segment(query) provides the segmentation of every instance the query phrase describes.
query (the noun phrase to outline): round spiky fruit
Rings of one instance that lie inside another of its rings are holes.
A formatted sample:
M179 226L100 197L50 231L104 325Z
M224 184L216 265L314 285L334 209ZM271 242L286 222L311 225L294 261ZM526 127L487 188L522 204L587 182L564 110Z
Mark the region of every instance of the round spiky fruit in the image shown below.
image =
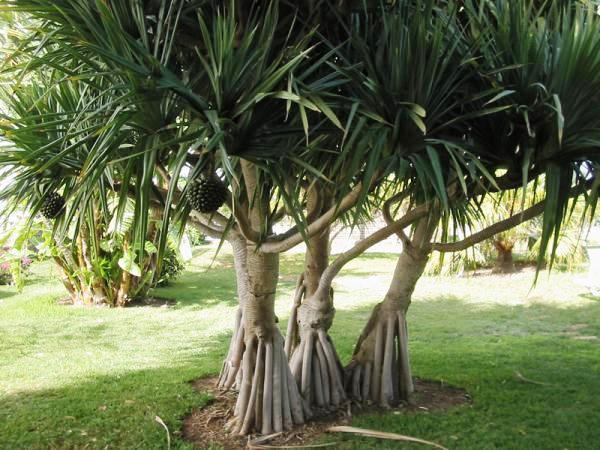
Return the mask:
M223 204L227 197L227 188L221 180L215 176L210 177L201 177L193 183L188 191L188 199L193 209L203 213L211 213L217 211Z
M45 197L42 204L40 211L43 216L48 219L52 219L57 217L61 212L65 204L64 198L59 194L55 192L52 192Z

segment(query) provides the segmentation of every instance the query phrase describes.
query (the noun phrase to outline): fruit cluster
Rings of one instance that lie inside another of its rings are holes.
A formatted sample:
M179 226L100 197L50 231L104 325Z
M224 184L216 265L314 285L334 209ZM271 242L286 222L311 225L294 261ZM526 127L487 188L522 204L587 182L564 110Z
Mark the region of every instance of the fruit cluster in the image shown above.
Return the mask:
M224 203L227 197L227 188L221 180L216 177L201 177L201 178L193 182L188 191L188 199L193 209L203 213L211 213L217 211Z
M53 192L44 197L42 205L40 211L43 216L48 219L53 219L57 217L62 211L65 204L65 200L59 193Z

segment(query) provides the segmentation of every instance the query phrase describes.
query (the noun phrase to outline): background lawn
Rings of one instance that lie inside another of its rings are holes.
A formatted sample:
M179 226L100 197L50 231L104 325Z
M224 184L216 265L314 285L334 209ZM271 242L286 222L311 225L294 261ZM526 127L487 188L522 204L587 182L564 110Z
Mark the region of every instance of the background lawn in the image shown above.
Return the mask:
M62 448L139 449L166 448L166 431L153 420L159 415L171 430L172 448L191 448L178 437L183 416L206 401L207 397L193 391L189 381L208 374L216 374L227 349L236 303L232 257L225 251L210 268L212 248L199 249L187 272L169 287L155 290L155 295L177 299L175 307L136 307L114 310L61 306L56 303L64 295L51 263L37 264L24 292L17 295L12 287L0 287L0 449ZM467 278L422 278L409 314L414 375L466 388L473 398L473 404L443 413L395 414L356 417L352 425L412 435L436 441L452 449L595 449L600 445L600 302L586 295L575 275L564 273L542 274L536 289L531 289L534 272L528 271L511 276L479 276ZM345 363L372 307L385 293L395 262L394 255L368 254L353 262L337 281L335 294L337 313L331 334ZM283 257L277 311L284 329L296 276L301 270L302 254ZM325 440L338 440L340 448L418 448L414 446L343 436L328 436ZM514 377L516 371L548 385L525 384Z

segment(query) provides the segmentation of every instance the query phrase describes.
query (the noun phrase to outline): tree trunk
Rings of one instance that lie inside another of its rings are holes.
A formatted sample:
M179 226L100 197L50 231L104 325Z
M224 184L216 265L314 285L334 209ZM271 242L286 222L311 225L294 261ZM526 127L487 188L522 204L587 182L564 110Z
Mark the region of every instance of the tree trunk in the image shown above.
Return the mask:
M116 295L115 306L120 307L124 306L131 300L130 295L132 284L132 275L128 272L123 270L121 273L121 278L118 290Z
M395 406L404 401L408 401L414 390L408 348L408 333L406 319L406 314L417 282L422 275L429 257L429 245L437 224L437 216L423 219L417 223L413 237L403 250L398 259L391 284L383 301L376 305L367 324L363 330L355 347L352 359L345 371L345 385L347 394L355 401L364 403L373 403L383 407Z
M235 409L235 416L230 424L238 434L245 435L254 431L266 434L291 429L294 424L302 424L304 420L301 398L286 360L282 337L277 326L274 311L274 303L279 271L279 254L256 253L254 245L250 244L247 248L248 292L243 304L244 347L240 360L242 370L238 397Z
M78 281L72 276L73 270L70 270L65 262L58 256L54 256L54 260L59 270L61 280L68 293L72 303L75 304L81 303L80 293L77 287Z
M228 390L234 387L239 389L239 383L241 379L241 356L243 352L244 346L243 307L248 291L247 254L247 244L244 238L235 232L231 232L229 239L233 251L234 265L235 269L239 307L236 316L233 334L231 339L227 356L223 363L217 386L219 389Z
M90 283L89 289L91 290L92 302L93 305L109 305L111 304L105 283L101 276L96 271L92 260L99 255L90 247L92 241L90 238L90 231L86 224L82 224L78 237L79 237L80 267L85 269L89 273Z
M494 241L494 246L498 252L496 262L494 268L492 269L492 273L496 273L505 274L514 273L516 270L514 263L513 254L512 249L513 251L514 243L496 239Z
M279 254L258 252L254 243L249 242L246 248L247 292L243 302L242 315L244 349L236 363L241 365L241 372L238 397L233 418L228 424L240 435L246 435L254 431L264 434L291 429L294 424L302 424L304 420L301 398L285 357L283 339L277 326L274 310L275 294L279 276ZM250 162L242 161L241 165L248 198L248 205L252 205L249 211L249 219L254 232L270 231L268 222L269 212L269 198L259 194L256 168Z
M312 415L315 408L330 410L337 408L345 399L343 383L343 369L332 341L327 332L331 326L335 312L333 304L333 291L330 286L320 287L321 276L328 266L330 229L328 227L324 232L309 239L305 260L304 273L297 286L295 299L286 337L286 353L290 359L290 368L301 392L306 413Z

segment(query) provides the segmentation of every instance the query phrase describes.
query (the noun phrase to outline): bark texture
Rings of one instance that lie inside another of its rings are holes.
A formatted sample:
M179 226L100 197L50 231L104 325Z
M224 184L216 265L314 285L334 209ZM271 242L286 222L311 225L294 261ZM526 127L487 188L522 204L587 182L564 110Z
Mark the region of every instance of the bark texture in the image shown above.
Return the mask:
M333 343L327 332L331 326L335 312L333 304L333 291L330 286L321 284L321 277L328 265L329 249L329 227L325 231L309 239L305 260L304 273L297 286L286 338L286 354L290 359L290 367L302 396L305 413L309 416L313 414L315 408L330 410L337 408L346 398L343 386L343 369Z
M247 242L242 236L236 233L232 233L228 239L232 247L235 267L238 298L239 306L236 316L233 335L232 336L227 356L223 363L218 382L218 388L224 390L228 390L232 388L238 389L241 378L241 365L244 343L243 309L248 290L247 255Z
M302 396L305 413L310 417L314 412L314 408L329 410L336 409L346 398L343 386L343 369L333 343L327 332L333 319L333 309L321 310L314 308L313 297L308 302L301 305L298 312L299 343L291 353L290 366L293 375Z
M416 284L422 275L429 257L430 242L437 224L437 216L419 220L417 224L412 238L408 241L398 259L391 284L383 301L376 305L367 324L363 330L355 347L352 359L345 371L345 383L346 393L356 402L374 404L384 407L391 407L409 399L414 390L408 347L408 333L406 316Z
M274 311L274 300L279 271L279 254L257 253L251 244L247 249L248 291L242 310L243 326L243 350L238 361L241 365L241 374L239 378L239 391L234 417L230 424L234 431L242 435L257 432L264 434L291 429L294 425L304 423L304 415L301 398L289 368L284 350L284 342L277 326Z
M246 249L247 293L244 299L241 319L243 326L243 349L237 363L241 363L241 374L239 378L239 391L233 419L228 423L233 431L241 435L257 432L264 434L291 429L294 425L304 423L304 415L301 398L288 365L284 350L284 341L277 326L274 310L275 295L279 274L279 254L257 251L255 244L248 241ZM241 164L250 207L248 216L253 233L259 233L269 228L264 218L269 216L269 199L258 196L256 168L244 160Z

